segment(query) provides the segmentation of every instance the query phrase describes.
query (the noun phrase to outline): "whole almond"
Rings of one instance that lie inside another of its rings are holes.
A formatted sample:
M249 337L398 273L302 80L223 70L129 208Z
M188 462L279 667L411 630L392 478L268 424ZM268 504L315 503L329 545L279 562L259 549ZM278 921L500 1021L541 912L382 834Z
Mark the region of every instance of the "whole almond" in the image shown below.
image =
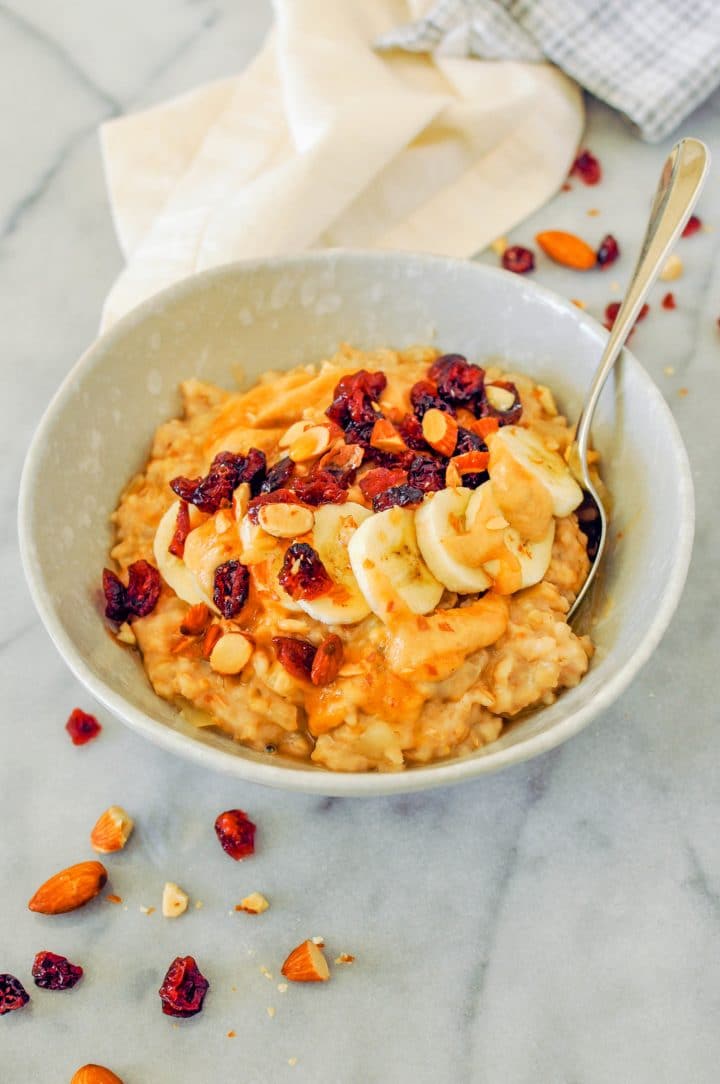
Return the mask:
M570 268L580 270L588 270L596 265L596 253L586 242L574 234L563 231L551 230L536 234L536 240L541 249L555 262Z
M65 913L76 909L84 905L97 895L107 882L107 871L99 861L85 861L67 868L55 874L40 887L29 901L28 908L32 911L50 915Z
M104 1067L94 1064L87 1064L76 1071L71 1080L71 1084L123 1084L122 1080L114 1073L110 1070Z

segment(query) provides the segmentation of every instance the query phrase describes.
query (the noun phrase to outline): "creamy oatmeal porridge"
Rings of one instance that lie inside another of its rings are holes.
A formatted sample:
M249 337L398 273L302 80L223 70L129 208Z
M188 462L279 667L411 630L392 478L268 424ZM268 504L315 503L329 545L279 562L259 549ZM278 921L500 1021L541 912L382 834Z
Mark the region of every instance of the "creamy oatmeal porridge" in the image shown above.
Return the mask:
M593 645L570 628L565 616L588 571L587 540L575 516L583 495L562 459L572 435L549 390L522 376L422 347L364 353L344 345L330 361L267 375L247 392L233 393L190 379L181 386L185 414L157 429L148 464L128 485L113 516L116 539L111 553L119 572L104 571L105 607L119 640L138 649L156 694L177 704L197 726L215 725L253 749L304 759L336 771L392 770L474 751L499 737L505 723L529 707L551 703L562 689L576 685L587 670Z

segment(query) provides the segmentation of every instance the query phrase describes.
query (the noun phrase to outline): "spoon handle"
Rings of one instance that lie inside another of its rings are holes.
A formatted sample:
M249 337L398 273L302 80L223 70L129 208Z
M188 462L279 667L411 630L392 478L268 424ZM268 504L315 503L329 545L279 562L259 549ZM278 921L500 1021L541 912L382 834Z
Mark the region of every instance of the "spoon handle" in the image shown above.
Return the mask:
M603 386L633 327L650 289L687 221L701 191L710 163L710 154L705 144L695 138L684 138L674 146L664 165L652 207L647 229L636 267L612 329L577 425L573 466L580 471L582 484L589 488L587 456L592 418Z

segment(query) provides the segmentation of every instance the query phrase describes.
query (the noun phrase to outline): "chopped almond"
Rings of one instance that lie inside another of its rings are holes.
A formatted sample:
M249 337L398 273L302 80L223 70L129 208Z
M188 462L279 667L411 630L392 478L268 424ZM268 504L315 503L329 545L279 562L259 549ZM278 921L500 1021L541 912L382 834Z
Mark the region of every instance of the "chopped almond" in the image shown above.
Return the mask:
M162 898L162 912L164 917L171 918L177 917L184 913L187 909L189 901L189 896L176 884L168 881L164 886Z
M130 646L135 646L137 642L134 631L128 622L123 622L118 629L115 637L121 642Z
M451 456L457 443L458 429L457 423L453 417L445 412L432 407L425 414L422 421L423 437L431 447L442 455Z
M506 412L514 406L515 402L515 397L513 393L507 389L497 385L491 384L485 384L485 393L487 400L494 409L502 413Z
M335 964L352 964L355 960L355 956L351 954L345 953L341 953L335 960Z
M204 658L209 658L218 642L223 635L223 630L221 626L217 624L213 624L208 627L205 633L202 644L202 654Z
M460 475L483 472L487 470L489 459L489 453L481 451L473 450L452 458L451 462Z
M123 849L134 827L134 822L122 807L116 806L111 806L99 817L91 833L90 839L92 847L97 853L106 854L113 853Z
M217 641L210 655L210 666L217 673L225 675L235 675L242 671L252 655L253 646L250 640L241 632L232 632L224 635Z
M282 973L289 981L298 982L316 982L327 981L330 976L327 960L319 947L310 940L306 940L295 948L286 959L282 967Z
M279 439L278 444L280 448L289 448L304 432L313 427L314 423L306 420L299 420L291 425Z
M301 505L282 502L260 506L258 513L258 522L261 528L269 535L279 538L296 538L311 531L314 523L314 515L312 510Z
M236 910L252 914L261 914L269 908L269 902L261 893L255 892L241 900L240 904L236 906Z
M374 424L370 441L371 446L380 450L390 452L402 452L407 450L407 445L400 434L392 423L384 418L379 418Z
M296 463L302 463L321 455L328 449L330 442L330 436L329 429L325 426L313 426L295 439L289 447L288 452L289 457Z
M211 613L209 607L204 603L199 603L190 607L185 614L180 625L180 631L183 635L190 636L197 636L204 632L211 618Z
M673 253L668 258L659 275L660 281L673 281L681 277L684 270L684 266L682 260L677 254Z

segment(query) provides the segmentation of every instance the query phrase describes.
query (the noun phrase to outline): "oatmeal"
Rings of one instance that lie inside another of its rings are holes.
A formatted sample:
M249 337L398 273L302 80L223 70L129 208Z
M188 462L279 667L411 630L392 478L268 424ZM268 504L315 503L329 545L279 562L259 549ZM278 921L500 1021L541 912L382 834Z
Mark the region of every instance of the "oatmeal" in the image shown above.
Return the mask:
M216 726L255 750L301 759L338 771L395 770L473 751L497 739L507 721L532 706L548 704L585 674L593 645L570 628L565 617L588 572L587 540L574 513L584 497L562 458L573 436L550 391L523 376L424 348L362 352L344 345L329 362L266 375L251 390L235 394L192 379L181 385L184 415L159 427L146 468L130 482L114 515L116 572L105 572L106 608L121 641L139 650L153 688L199 726Z

